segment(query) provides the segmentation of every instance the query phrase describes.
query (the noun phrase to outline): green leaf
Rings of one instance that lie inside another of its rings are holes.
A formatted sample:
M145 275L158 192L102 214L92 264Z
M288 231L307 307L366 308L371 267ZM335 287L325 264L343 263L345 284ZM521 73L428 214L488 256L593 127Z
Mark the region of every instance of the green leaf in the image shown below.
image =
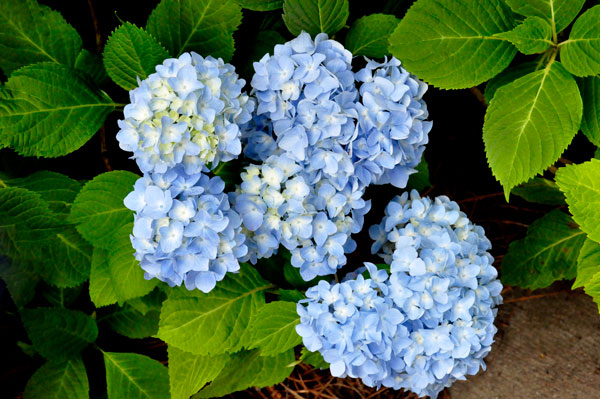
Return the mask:
M128 304L126 302L122 307L118 307L101 320L107 323L113 330L122 335L134 339L140 339L153 336L157 334L160 315L160 308L144 314L138 311Z
M571 30L570 35L568 40L560 44L560 53L561 61L566 69L574 75L583 77L587 76L600 74L600 42L600 5L591 8L581 15L575 22Z
M520 63L509 67L493 78L486 83L484 95L486 102L489 104L497 90L501 87L536 70L537 62L528 62L524 63Z
M532 179L512 189L511 193L516 195L524 199L529 202L550 205L566 205L564 194L559 189L556 182L537 176Z
M580 79L577 80L579 88L583 101L583 116L581 124L581 130L590 141L596 146L600 146L600 76L593 76Z
M390 38L390 52L402 61L405 68L422 79L441 88L449 89L468 88L489 80L507 67L517 52L510 42L494 35L514 29L514 21L508 8L502 0L418 0L408 11Z
M208 383L216 378L223 369L229 359L228 355L207 356L197 355L182 351L172 346L168 346L169 372L171 399L189 399L190 396L196 393Z
M81 184L77 181L59 173L48 171L39 171L23 178L8 179L3 182L8 186L12 186L21 187L37 193L41 196L42 199L48 203L49 207L54 213L65 214L70 212L71 205L81 188Z
M214 290L207 294L202 293L197 290L190 292L184 289L173 290L168 299L164 302L162 310L158 336L170 345L195 354L210 355L235 352L244 347L248 347L251 342L251 336L250 319L265 302L263 291L274 286L262 279L255 269L244 264L239 274L228 273L223 281L219 282Z
M58 225L49 208L48 203L42 200L39 194L19 187L7 187L0 190L0 246L4 254L16 258L30 259L32 245L38 245L50 235Z
M345 42L345 47L355 55L363 55L369 57L383 57L389 54L388 45L389 37L397 26L400 20L393 15L379 14L373 14L362 17L354 22L347 34Z
M79 284L79 286L67 288L61 288L50 286L44 287L42 294L45 299L49 302L51 306L58 307L69 307L78 298L81 293L83 286Z
M532 16L526 18L523 22L511 31L498 34L496 36L504 38L508 40L515 45L520 52L524 54L534 54L544 52L549 46L553 44L552 40L552 32L550 24L545 20L539 17Z
M574 78L557 62L551 62L546 68L528 74L498 89L486 113L483 129L483 136L488 162L496 179L503 185L507 201L511 188L542 172L558 158L571 142L578 130L582 114L582 101Z
M585 287L584 290L587 294L591 296L594 301L598 304L599 311L600 313L600 271L593 276L593 277L588 283Z
M113 111L115 105L105 93L92 87L73 70L60 64L43 63L27 66L13 72L5 85L5 90L0 90L0 143L10 147L22 155L29 156L57 157L71 153L86 143L102 125L107 115Z
M62 360L72 358L80 352L89 344L94 342L98 334L98 330L95 321L83 312L60 308L37 308L35 309L24 309L21 313L22 321L35 349L44 357L49 359Z
M279 299L282 301L294 302L295 303L301 300L306 298L304 294L301 292L297 290L292 290L280 289L280 294Z
M82 283L89 278L92 259L92 248L80 235L72 226L66 226L39 245L37 257L43 260L38 269L41 276L50 284L61 288L74 287Z
M293 370L295 358L293 350L289 350L285 352L272 357L259 355L259 351L245 351L234 354L216 379L207 387L192 397L195 398L205 398L220 397L233 392L244 390L250 387L255 387L259 388L274 385L281 382L290 375Z
M194 51L204 56L210 55L223 58L227 63L233 55L234 49L233 33L241 23L242 14L240 6L235 1L203 0L162 0L150 15L146 28L151 35L158 39L161 44L166 47L170 54L177 56L187 51Z
M512 242L507 253L503 259L502 266L502 282L511 285L517 285L524 288L535 289L547 287L557 280L575 278L579 251L585 240L585 233L579 229L569 216L559 210L554 210L531 224L527 231L527 235L524 239Z
M89 383L84 363L80 357L76 357L63 362L55 361L48 361L36 371L27 383L23 397L25 399L89 399Z
M586 239L580 251L577 261L577 277L572 287L573 289L587 285L596 273L600 272L600 244L589 239Z
M163 303L167 297L164 291L159 288L165 288L165 286L161 286L156 288L149 294L142 297L132 299L127 301L127 304L140 313L144 315L148 314L151 312L160 311Z
M107 251L100 248L94 248L93 252L90 277L89 280L89 291L90 299L97 308L113 304L118 301L117 295L115 291L114 283L111 276L108 263L108 255Z
M162 63L167 58L169 58L169 54L161 45L158 41L143 29L136 26L130 23L126 22L114 31L109 38L107 42L103 53L104 63L107 72L113 81L126 90L130 90L138 86L137 77L142 80L155 71L155 66Z
M146 356L134 353L125 353L103 352L106 372L108 399L164 399L169 397L169 390L168 373L167 368L157 361Z
M132 246L129 238L134 225L130 223L119 228L115 233L108 252L108 269L110 277L112 281L115 294L119 302L143 296L152 291L159 281L156 279L146 280L144 277L144 272L140 265L138 260L133 256L135 251Z
M415 169L418 171L410 176L407 187L407 191L408 190L414 189L418 191L422 191L430 187L431 187L429 170L429 166L424 157L422 157L420 162Z
M284 0L235 0L242 8L249 9L255 11L270 11L272 10L281 9L283 5Z
M299 324L300 318L296 311L296 303L281 301L276 301L267 304L259 309L252 318L251 323L251 328L253 331L251 348L259 348L261 351L261 356L270 356L281 353L298 345L302 342L301 337L296 333L295 326Z
M135 181L140 177L128 171L113 171L100 174L85 185L74 201L69 219L72 223L77 223L77 229L85 239L93 245L105 249L109 249L114 234L120 227L133 221L133 212L126 208L123 203L125 196L132 191Z
M34 272L33 266L22 261L12 260L6 257L0 255L0 278L4 281L12 299L16 306L20 309L29 303L34 297L39 278Z
M308 351L305 347L303 347L301 353L300 361L310 365L316 369L329 369L329 363L326 362L320 352L317 351L313 352Z
M565 193L567 203L574 220L578 223L583 231L588 234L589 238L597 242L600 241L600 212L598 212L600 204L600 160L593 159L588 162L577 165L570 165L558 170L556 176L556 181L561 191Z
M526 17L533 16L541 17L550 22L554 32L559 33L570 24L579 12L586 0L506 0L506 2L513 11Z
M73 66L82 44L81 38L75 29L65 21L60 13L40 4L34 0L1 0L0 5L0 67L7 76L14 70L26 65L46 61L63 64L69 66Z
M75 64L74 68L87 77L97 86L101 86L108 82L109 80L108 76L102 61L102 57L99 54L93 53L83 48L78 55Z
M349 5L348 0L285 0L283 4L283 19L289 31L293 34L297 36L303 31L308 32L313 37L322 32L332 35L344 27L349 15Z

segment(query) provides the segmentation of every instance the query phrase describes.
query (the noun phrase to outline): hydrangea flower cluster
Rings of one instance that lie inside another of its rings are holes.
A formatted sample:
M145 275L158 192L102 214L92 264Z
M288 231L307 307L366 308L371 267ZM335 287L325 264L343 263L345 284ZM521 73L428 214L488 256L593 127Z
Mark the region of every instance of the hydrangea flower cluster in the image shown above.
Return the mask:
M422 198L414 191L395 198L386 208L386 215L381 224L370 228L371 237L376 240L372 252L380 254L390 266L390 274L367 263L368 278L362 275L362 269L350 275L341 283L331 284L323 281L306 291L307 299L297 304L301 322L296 328L308 350L319 351L330 364L332 375L358 377L367 385L409 389L421 396L436 398L440 391L457 380L476 373L485 366L483 359L490 350L496 329L493 324L502 287L488 251L490 244L481 227L474 226L456 204L443 196L434 199Z
M247 167L241 176L243 181L236 194L232 195L233 205L242 217L249 250L248 254L244 259L255 263L258 258L270 257L282 244L292 253L291 264L300 269L301 276L307 281L319 276L333 273L347 262L344 252L351 252L357 245L349 236L360 231L363 225L364 215L370 208L370 202L362 200L362 191L352 190L349 184L342 190L337 190L327 178L311 182L311 177L303 171L302 166L284 154L270 156L264 163Z
M163 173L146 174L135 183L134 190L124 200L126 207L136 212L131 242L136 251L135 256L144 271L146 279L157 278L172 286L184 284L189 290L198 289L204 292L210 292L215 286L217 281L222 280L227 272L237 272L240 267L237 259L247 254L244 235L240 231L241 220L238 214L230 207L227 195L223 193L225 184L219 176L210 178L204 173L189 175L180 166Z
M370 61L365 68L354 74L351 66L352 54L339 43L328 39L326 34L318 34L314 42L306 32L284 45L276 45L273 56L267 54L253 66L256 72L252 80L257 100L257 113L244 132L245 155L264 164L249 167L242 176L244 181L239 190L235 207L244 219L251 261L271 255L282 244L292 251L292 264L300 269L303 278L309 280L319 275L330 274L347 262L344 253L351 252L356 247L349 234L361 231L364 215L370 208L370 204L361 198L367 185L391 182L400 187L405 187L409 175L420 160L431 124L425 120L428 111L421 98L427 86L399 67L400 63L395 58L380 64ZM302 190L292 196L288 184Z
M199 173L207 166L214 168L219 162L234 159L241 153L240 125L250 121L255 102L241 90L246 82L238 77L234 67L210 56L205 58L195 53L182 53L179 58L168 59L156 67L156 72L150 75L130 92L131 103L124 107L125 119L118 122L120 129L117 135L121 149L131 151L141 171L163 173L179 164L183 165L187 174L192 175Z
M246 82L238 77L233 66L211 57L204 58L192 52L165 61L156 67L156 71L130 92L131 103L124 108L124 120L119 121L120 130L117 136L121 148L132 153L144 176L135 183L134 191L125 198L125 206L136 212L131 240L147 279L158 278L172 286L184 283L187 288L208 292L229 272L239 271L239 258L247 255L245 237L241 232L241 218L230 206L227 194L223 192L225 184L219 177L210 178L206 173L220 163L237 157L241 152L240 125L249 122L255 105L254 101L241 91Z
M427 85L400 67L400 61L392 57L389 61L382 63L369 60L366 66L355 74L356 81L360 83L360 101L356 103L357 121L357 135L349 145L356 176L362 185L377 184L391 184L400 188L405 188L409 177L420 162L433 122L424 120L428 117L427 107L422 97L427 89Z
M341 189L350 180L358 180L361 188L374 184L393 184L401 188L405 187L408 178L420 161L432 124L425 120L429 114L422 97L428 86L399 66L401 62L394 58L382 63L368 60L366 67L353 74L351 65L352 54L336 41L329 40L324 33L317 35L313 43L308 33L302 33L299 37L283 45L276 45L273 57L268 54L253 66L256 72L251 83L256 93L258 118L243 135L248 141L244 154L253 159L263 161L277 150L282 151L291 158L304 164L304 169L310 173L315 173L331 180Z

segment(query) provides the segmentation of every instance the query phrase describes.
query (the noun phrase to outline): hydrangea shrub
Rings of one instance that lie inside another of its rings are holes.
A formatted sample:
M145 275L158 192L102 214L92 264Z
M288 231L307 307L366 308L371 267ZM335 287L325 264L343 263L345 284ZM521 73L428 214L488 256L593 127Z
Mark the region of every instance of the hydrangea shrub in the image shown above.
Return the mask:
M110 399L215 397L284 381L299 361L328 369L333 376L360 379L366 386L402 389L435 398L444 388L483 369L496 332L494 322L502 288L486 236L443 192L433 199L406 188L427 180L427 165L423 156L432 127L426 103L428 84L443 89L472 88L487 108L482 134L489 165L509 200L510 193L553 209L529 226L526 237L511 244L502 262L502 282L532 289L547 287L558 279L569 279L600 303L600 271L596 261L600 236L594 204L598 202L600 170L596 158L577 164L560 157L579 130L593 146L600 145L598 26L600 7L590 0L570 1L552 10L542 4L527 7L517 0L418 0L401 5L352 5L346 0L228 1L160 0L148 16L136 10L136 24L121 21L104 43L92 1L89 5L96 32L96 49L91 49L61 13L33 0L0 1L0 65L5 81L0 92L0 275L15 307L26 332L17 345L42 364L21 391L26 399L58 392L68 398L106 397ZM140 345L129 342L150 337L167 346L167 358ZM380 192L390 193L385 210L371 206ZM59 158L33 164L27 157ZM106 383L92 380L105 371ZM359 237L372 237L372 247Z

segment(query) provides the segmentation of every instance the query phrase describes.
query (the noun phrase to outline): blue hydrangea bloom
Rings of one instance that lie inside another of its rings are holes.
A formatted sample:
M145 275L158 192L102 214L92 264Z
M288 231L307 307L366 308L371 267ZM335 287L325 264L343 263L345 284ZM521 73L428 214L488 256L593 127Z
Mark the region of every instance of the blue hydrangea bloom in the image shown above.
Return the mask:
M156 72L139 82L139 87L130 91L131 103L124 107L124 120L118 121L120 129L116 137L122 150L133 152L133 156L142 172L166 173L167 169L180 164L184 165L186 174L193 175L199 173L206 167L214 168L219 162L234 159L241 153L240 125L249 122L255 101L241 91L246 82L238 77L234 67L210 56L205 58L192 52L183 54L178 58L168 59L156 67Z
M291 261L293 266L300 268L301 276L308 281L318 276L331 274L346 263L345 253L354 249L356 245L349 235L361 231L365 214L370 208L370 202L362 199L363 192L348 186L342 191L336 190L327 179L316 180L304 171L301 164L288 157L285 152L278 155L271 155L263 164L247 166L241 175L242 182L237 191L229 196L234 208L243 219L243 231L247 238L248 254L241 260L249 260L254 263L260 258L267 258L277 251L281 244L291 251L292 256Z
M255 73L251 83L257 100L256 113L243 130L244 152L247 157L263 163L260 167L250 166L238 193L240 200L234 205L243 218L249 247L249 259L254 262L258 258L272 256L281 243L292 252L292 264L300 269L303 278L308 279L332 273L346 263L345 253L351 252L356 246L350 235L361 230L363 217L371 205L362 198L367 185L390 183L403 188L419 162L431 128L425 104L421 98L427 86L400 68L399 60L393 59L380 64L371 61L355 75L351 68L352 54L339 43L320 33L313 41L307 33L302 34L286 44L276 46L272 56L268 54L254 65ZM289 180L293 182L300 180L310 187L303 198L294 198L284 194L282 185ZM280 162L296 165L290 175L280 173L273 175L273 171L281 168ZM277 180L277 188L267 182Z
M351 66L352 54L339 43L328 39L326 34L318 34L313 42L307 33L302 33L299 37L285 44L276 46L272 56L268 54L253 66L256 72L251 83L257 98L257 114L242 134L247 142L245 154L253 159L263 161L277 149L302 164L307 172L330 179L336 188L341 189L350 181L361 189L371 184L392 184L401 188L405 187L409 176L420 161L431 128L426 105L422 98L428 86L399 66L401 62L394 58L381 63L367 59L367 66L354 74Z
M135 251L135 255L145 273L146 279L157 278L173 286L178 286L184 283L189 290L198 289L204 292L212 291L218 281L222 280L227 272L235 272L239 270L239 258L246 256L247 252L244 235L241 231L241 218L230 206L227 195L223 192L225 185L219 176L210 178L204 173L186 174L184 166L180 165L163 173L146 174L135 183L134 190L124 200L125 206L135 212L134 226L131 241Z
M428 113L426 105L422 98L428 86L402 68L399 60L393 58L382 63L368 60L366 67L355 74L357 85L360 81L360 101L356 103L358 134L349 144L356 175L362 184L391 184L400 188L406 187L409 175L415 172L415 168L419 163L428 140L428 134L433 124L426 120Z
M484 358L490 350L496 329L493 323L501 298L500 294L502 287L488 251L490 244L481 227L473 225L455 203L443 196L434 199L422 198L414 191L395 198L386 208L386 215L380 224L372 227L370 232L375 241L372 251L382 256L390 266L390 274L366 263L367 277L361 268L339 283L320 282L306 291L307 299L300 301L297 309L302 322L295 328L309 351L319 351L330 365L331 375L361 378L366 385L408 389L422 396L436 397L443 388L485 367Z

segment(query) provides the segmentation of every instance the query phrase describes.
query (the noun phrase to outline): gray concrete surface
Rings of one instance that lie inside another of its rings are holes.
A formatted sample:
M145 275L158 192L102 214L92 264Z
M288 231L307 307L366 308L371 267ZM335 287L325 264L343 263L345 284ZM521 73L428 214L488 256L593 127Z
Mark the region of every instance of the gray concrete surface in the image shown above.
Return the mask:
M471 377L465 382L458 382L449 390L453 399L600 399L600 316L596 304L580 290L569 292L567 284L560 285L541 292L512 291L505 295L506 304L501 306L497 320L499 330L492 351L486 359L487 371ZM521 298L540 294L547 296L522 300Z

